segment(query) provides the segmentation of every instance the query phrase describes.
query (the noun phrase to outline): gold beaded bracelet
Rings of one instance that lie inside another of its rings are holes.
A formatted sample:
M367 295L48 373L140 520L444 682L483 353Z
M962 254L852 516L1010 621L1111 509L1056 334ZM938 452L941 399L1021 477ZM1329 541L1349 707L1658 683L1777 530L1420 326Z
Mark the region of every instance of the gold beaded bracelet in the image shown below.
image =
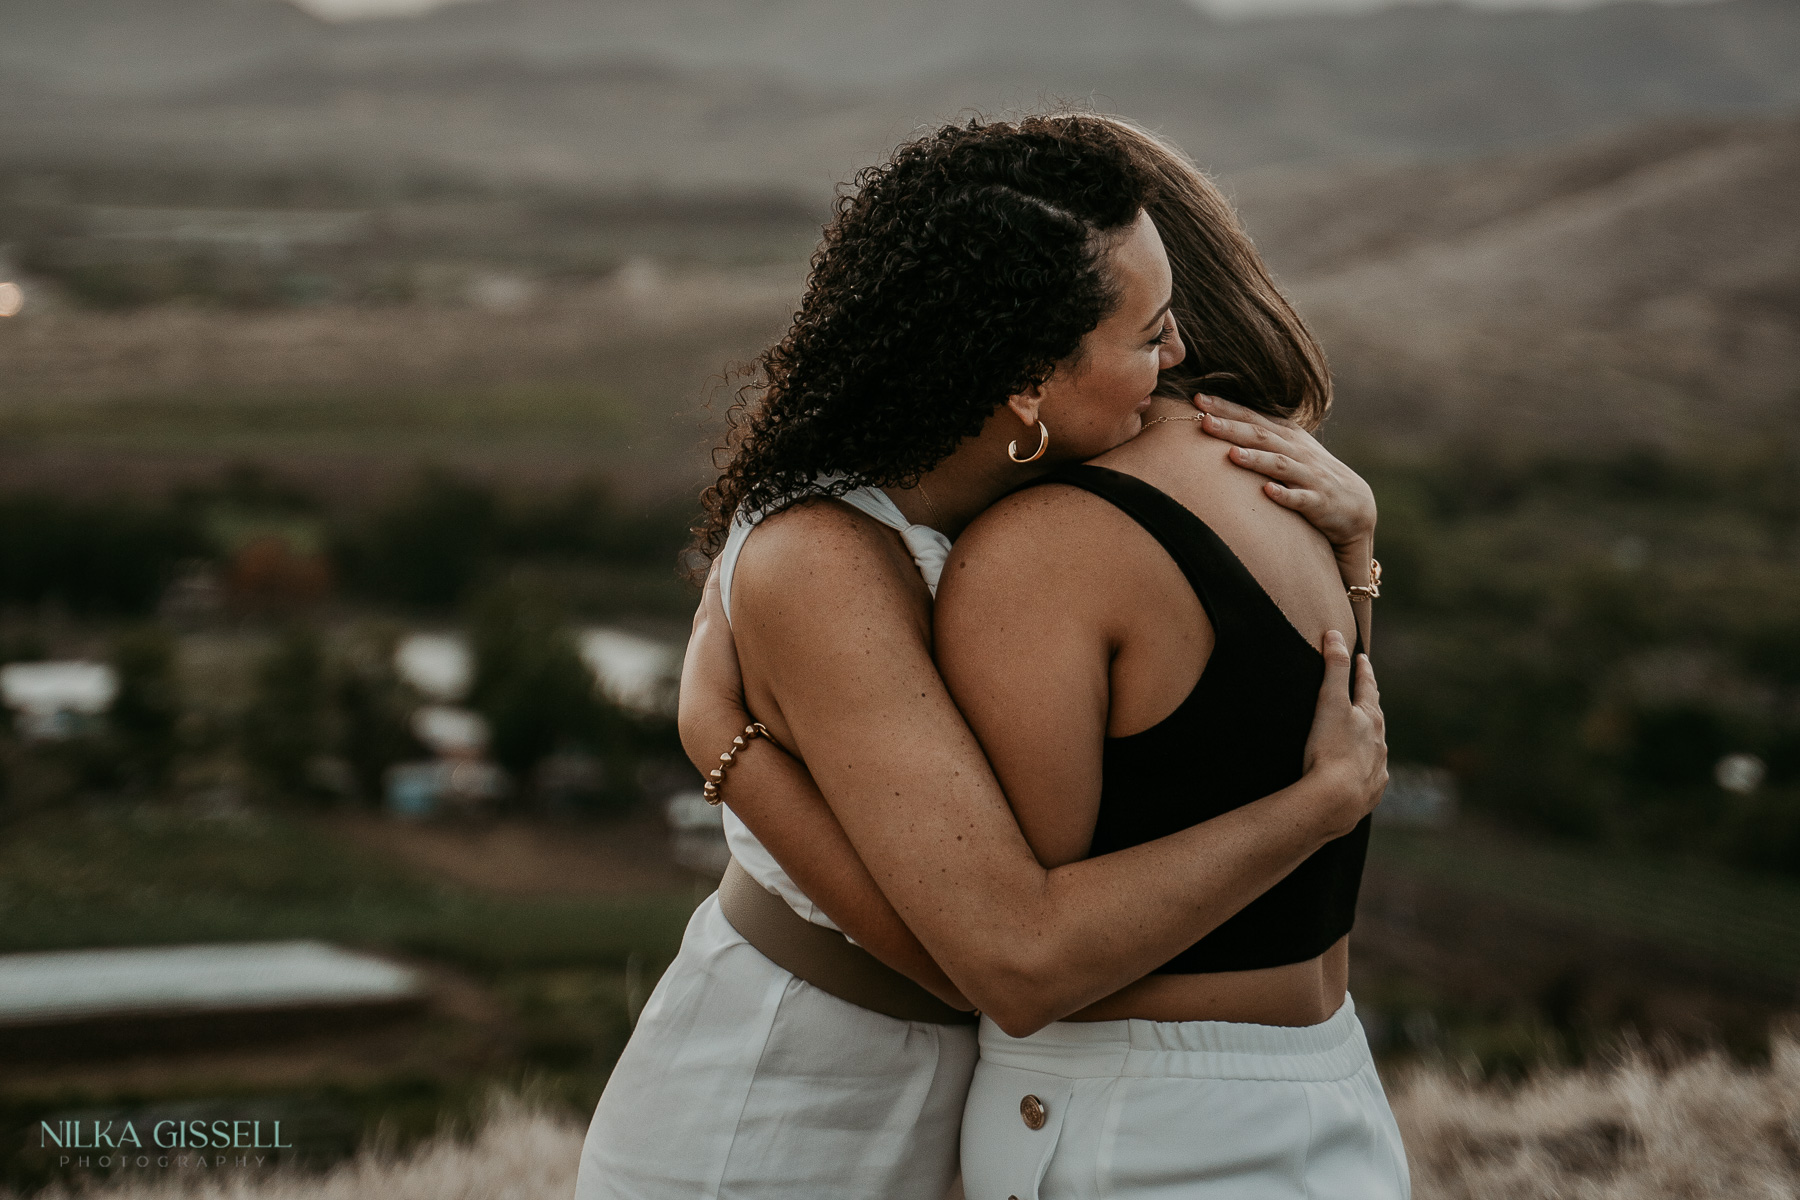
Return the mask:
M1380 597L1380 586L1382 574L1381 566L1378 560L1371 558L1370 569L1370 581L1368 585L1347 588L1347 595L1351 602L1371 601Z
M768 729L761 722L752 722L745 729L743 733L735 737L731 748L720 755L720 766L713 769L703 786L702 794L708 804L718 807L722 802L720 791L725 771L734 763L736 754L757 737L770 737Z

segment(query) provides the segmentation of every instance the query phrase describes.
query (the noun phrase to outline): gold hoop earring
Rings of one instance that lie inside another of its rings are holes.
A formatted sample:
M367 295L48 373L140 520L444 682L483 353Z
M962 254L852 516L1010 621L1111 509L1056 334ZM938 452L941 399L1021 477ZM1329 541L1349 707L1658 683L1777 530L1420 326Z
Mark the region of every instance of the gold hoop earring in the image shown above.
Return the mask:
M1034 462L1043 456L1048 447L1049 435L1046 424L1040 419L1037 423L1040 436L1040 442L1036 450L1028 457L1019 457L1018 452L1018 444L1017 439L1009 443L1008 454L1011 461L1018 464L1024 464Z

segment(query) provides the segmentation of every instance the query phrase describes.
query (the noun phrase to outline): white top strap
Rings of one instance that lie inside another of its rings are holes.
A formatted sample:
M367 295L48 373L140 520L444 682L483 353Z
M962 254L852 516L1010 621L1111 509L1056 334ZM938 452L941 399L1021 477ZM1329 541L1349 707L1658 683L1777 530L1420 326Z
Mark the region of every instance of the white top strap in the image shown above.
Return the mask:
M931 527L909 522L883 490L872 487L860 487L837 498L899 533L934 598L952 544L949 538ZM734 519L719 557L721 600L728 619L731 614L732 579L741 549L756 524L740 511Z
M928 526L909 522L887 494L879 488L864 487L843 495L842 500L887 526L899 531L934 599L952 543L944 534Z

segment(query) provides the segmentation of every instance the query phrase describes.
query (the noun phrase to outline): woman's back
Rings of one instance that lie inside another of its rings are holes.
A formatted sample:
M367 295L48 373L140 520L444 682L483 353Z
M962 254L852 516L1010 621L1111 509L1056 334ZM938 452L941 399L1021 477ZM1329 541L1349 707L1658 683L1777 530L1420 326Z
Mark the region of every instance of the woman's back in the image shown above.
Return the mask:
M1134 477L1169 496L1205 524L1240 562L1309 649L1317 647L1324 632L1336 628L1354 645L1358 634L1330 544L1301 515L1268 503L1261 490L1264 479L1229 462L1229 444L1204 435L1185 414L1094 460L1093 465ZM1169 556L1152 553L1147 538L1133 540L1132 576L1146 584L1154 580L1159 612L1142 610L1124 632L1126 641L1112 677L1113 714L1107 734L1115 738L1142 731L1168 715L1200 678L1203 659L1184 649L1190 640L1177 627L1192 624L1212 625L1192 587ZM1118 518L1100 511L1096 518L1115 523Z
M1068 695L984 696L957 688L958 658L987 644L1005 655L1006 640L971 637L952 588L940 617L944 669L1000 772L1032 846L1047 866L1139 845L1268 795L1298 780L1324 666L1317 647L1328 628L1358 638L1331 547L1303 518L1266 502L1258 478L1230 463L1226 445L1174 419L1087 465L1063 470L1017 494L970 530L970 562L996 554L1016 581L1007 605L1007 622L1040 627L1042 644L1103 649L1084 679L1078 660L1055 673L1072 679ZM1346 960L1341 940L1352 917L1367 835L1366 821L1353 835L1329 844L1279 884L1149 978L1079 1014L1078 1018L1224 1019L1295 1025L1321 1020L1341 1004ZM1020 763L1043 761L1053 741L1066 737L1033 712L1092 703L1094 690L1103 688L1104 739L1062 783L1035 787Z
M1226 543L1190 510L1141 479L1094 464L1054 471L1046 480L1090 492L1128 516L1155 539L1202 603L1214 643L1198 679L1170 713L1143 730L1105 739L1101 791L1089 853L1103 854L1147 843L1231 811L1296 783L1304 773L1305 749L1325 671L1323 655L1294 625ZM1283 879L1193 945L1156 969L1163 974L1237 972L1299 963L1319 957L1350 930L1367 839L1367 824L1321 848ZM1167 668L1168 621L1153 621L1148 651L1131 656L1138 669L1122 672L1121 685L1144 673L1159 692L1176 673Z

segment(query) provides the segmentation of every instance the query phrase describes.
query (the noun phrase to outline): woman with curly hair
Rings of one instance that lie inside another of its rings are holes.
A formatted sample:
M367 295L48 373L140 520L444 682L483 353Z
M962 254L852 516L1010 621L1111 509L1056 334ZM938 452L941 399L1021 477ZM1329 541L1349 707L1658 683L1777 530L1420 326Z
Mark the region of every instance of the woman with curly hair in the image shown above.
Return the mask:
M1148 207L1159 197L1156 174L1121 126L1097 118L1063 117L947 128L902 148L840 202L790 334L762 357L762 389L738 417L701 545L719 552L684 682L682 735L733 803L726 825L735 860L718 894L698 909L597 1107L582 1161L578 1197L801 1196L941 1197L956 1172L958 1126L976 1049L970 1006L1017 1038L1112 996L1194 945L1319 852L1355 834L1386 782L1381 717L1366 657L1353 667L1342 630L1324 631L1301 761L1289 780L1161 837L1044 868L932 661L932 601L953 533L1036 471L1107 452L1140 431L1160 374L1182 362L1167 261ZM1299 352L1261 284L1238 287L1220 361L1251 380L1275 343L1296 380L1318 361ZM731 655L733 635L754 725L744 725Z

